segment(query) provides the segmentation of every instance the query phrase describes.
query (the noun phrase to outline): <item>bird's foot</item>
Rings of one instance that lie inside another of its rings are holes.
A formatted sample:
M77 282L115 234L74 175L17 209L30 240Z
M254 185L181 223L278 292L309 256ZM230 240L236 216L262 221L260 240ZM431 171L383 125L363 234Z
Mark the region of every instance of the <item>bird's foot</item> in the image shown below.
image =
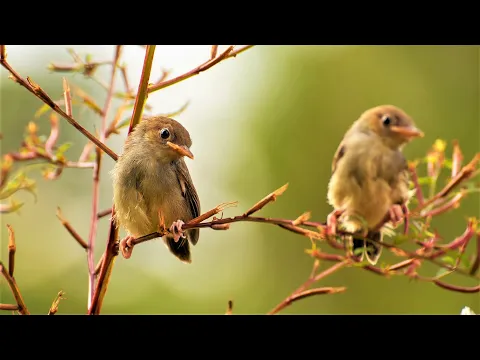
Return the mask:
M169 229L172 234L174 235L173 238L175 242L178 242L180 238L185 238L185 235L182 229L182 227L184 223L182 220L178 220L174 222Z
M327 236L335 236L336 234L337 223L338 217L345 211L341 210L334 210L327 216L327 220L326 231Z
M129 259L130 258L133 251L133 244L130 242L136 238L132 236L128 236L126 237L120 241L119 247L122 254L125 259Z
M401 205L395 204L390 207L389 211L390 221L393 226L393 227L397 227L402 221L406 215L405 210L405 208Z

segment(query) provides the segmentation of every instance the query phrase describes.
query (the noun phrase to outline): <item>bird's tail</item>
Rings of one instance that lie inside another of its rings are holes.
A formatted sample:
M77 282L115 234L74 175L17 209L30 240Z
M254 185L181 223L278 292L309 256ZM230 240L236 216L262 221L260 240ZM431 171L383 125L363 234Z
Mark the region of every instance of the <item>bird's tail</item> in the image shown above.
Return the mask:
M191 254L190 250L189 241L185 238L180 238L178 242L174 242L176 241L171 237L166 236L164 241L169 251L182 261L186 263L191 263Z
M375 241L364 240L363 238L357 238L353 237L352 242L353 240L352 248L354 256L358 256L360 261L363 261L364 255L370 264L375 265L380 257L382 252L382 247L380 243L383 241L383 234L379 231L369 231L367 237L367 238Z

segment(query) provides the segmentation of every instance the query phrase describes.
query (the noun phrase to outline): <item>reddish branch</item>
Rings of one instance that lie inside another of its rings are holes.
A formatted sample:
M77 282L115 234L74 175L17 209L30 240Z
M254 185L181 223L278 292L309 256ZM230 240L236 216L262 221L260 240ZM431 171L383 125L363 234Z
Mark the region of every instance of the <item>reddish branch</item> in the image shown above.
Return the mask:
M88 305L87 309L90 309L93 298L95 286L95 263L94 256L95 242L97 231L98 218L97 218L99 195L99 184L102 156L102 152L97 149L96 154L96 162L94 167L93 176L92 203L91 218L87 253L89 276ZM100 140L103 144L107 137L107 121L114 91L114 87L117 67L120 57L122 46L117 44L114 57L110 82L106 99L103 110L103 116L101 121Z
M170 86L174 84L178 83L191 77L207 70L222 61L229 58L235 57L242 52L247 50L254 45L247 45L235 50L233 46L228 47L224 52L217 56L217 45L213 45L211 52L211 58L205 62L193 69L188 72L169 80L161 81L148 87L148 94L153 92Z
M313 283L317 282L327 276L352 263L352 260L346 259L328 268L321 273L317 274L316 273L319 263L315 262L309 279L290 295L281 302L273 309L267 314L272 315L276 314L294 302L309 296L324 294L333 294L346 291L346 287L334 288L330 287L307 290Z
M97 146L110 156L110 157L116 161L118 157L112 150L100 141L83 127L71 116L70 116L55 103L52 99L41 87L28 77L25 79L20 76L10 65L7 60L5 45L0 45L1 54L0 63L7 71L9 71L13 80L25 88L46 104L53 110L64 118L81 133Z
M103 85L109 92L103 109L94 106L102 117L99 140L77 123L72 116L72 102L68 83L64 80L64 98L65 112L36 84L29 78L23 79L8 65L4 44L0 48L0 64L11 73L13 79L32 93L68 121L92 142L87 143L77 164L54 156L55 144L58 137L58 119L52 115L50 136L43 146L38 145L35 129L30 129L30 141L24 144L25 151L8 154L2 166L1 185L5 181L12 162L40 158L45 159L61 168L68 167L93 167L94 176L91 222L88 242L84 241L58 211L57 216L67 230L88 253L89 278L90 290L96 284L94 292L89 294L89 314L99 314L108 285L115 259L119 254L118 231L114 221L114 207L98 213L98 178L101 162L101 149L116 161L117 155L104 145L107 138L125 125L125 121L120 124L120 118L129 105L128 101L135 97L135 102L128 133L134 128L141 118L148 94L175 84L207 70L225 59L231 58L253 46L249 45L236 49L232 45L218 55L218 45L212 45L209 59L189 72L168 80L168 72L164 72L160 80L149 86L149 81L155 46L146 45L145 58L137 94L132 96L124 65L118 65L120 54L120 45L116 50L114 61L101 63L83 62L73 53L76 64L70 71L82 70L86 76L92 76L97 66L109 63L113 66L110 85ZM214 216L233 203L222 204L183 225L184 230L194 228L210 228L214 230L228 230L231 223L240 222L250 222L269 223L309 238L315 246L310 255L316 259L310 276L305 283L268 313L275 314L298 300L315 295L336 293L345 291L345 287L325 287L309 289L312 285L341 268L355 265L381 276L400 274L422 281L429 281L440 287L456 292L475 293L480 291L480 286L463 287L446 283L438 277L424 277L417 273L424 261L429 261L451 272L456 272L478 279L476 273L480 265L480 234L476 229L476 220L470 219L464 233L449 243L438 244L439 238L436 234L427 239L413 238L413 242L421 246L416 251L410 252L388 243L380 244L404 259L393 265L378 267L356 261L346 255L338 255L325 253L316 248L316 241L324 241L333 248L345 250L344 244L326 235L324 223L309 221L310 213L305 213L293 220L252 216L266 205L276 200L286 189L287 184L264 198L242 214L232 217L219 219ZM480 160L480 154L476 155L471 162L462 167L463 156L457 142L453 148L451 179L445 187L425 200L416 170L417 163L409 163L409 169L419 205L407 216L414 219L424 219L427 227L430 223L430 218L457 208L461 200L468 194L468 190L461 190L452 195L453 190L478 173L477 165ZM9 245L9 271L0 262L0 268L14 294L17 304L0 304L0 309L28 313L13 276L15 247L14 235L12 230ZM112 214L106 249L98 264L94 268L93 255L98 218ZM107 119L113 95L115 72L118 67L121 72L127 93L124 97L125 101L108 127ZM430 177L436 180L445 163L444 146L436 143L430 152L427 168ZM460 261L470 241L476 234L477 248L472 266L467 270L460 268ZM120 250L131 253L135 245L166 234L170 224L161 224L158 232L130 241ZM458 256L454 260L454 265L437 260L455 250ZM320 260L336 262L333 266L317 274ZM94 143L97 147L96 163L86 162ZM64 294L60 292L52 305L49 314L57 313L58 303ZM233 305L230 300L226 314L231 314ZM405 235L409 229L408 217L405 222ZM337 230L340 237L351 234ZM390 220L387 216L378 228ZM56 70L69 71L57 66ZM59 176L60 170L51 176Z
M103 263L100 269L99 277L92 301L91 306L89 306L88 314L99 314L103 303L103 299L105 295L113 267L114 260L118 254L118 230L114 220L114 208L112 205L112 216L110 222L110 227L109 236L105 252L103 256ZM145 58L134 107L132 116L128 132L128 136L141 119L147 96L147 90L155 49L155 45L147 45L145 53ZM97 209L91 214L97 222Z

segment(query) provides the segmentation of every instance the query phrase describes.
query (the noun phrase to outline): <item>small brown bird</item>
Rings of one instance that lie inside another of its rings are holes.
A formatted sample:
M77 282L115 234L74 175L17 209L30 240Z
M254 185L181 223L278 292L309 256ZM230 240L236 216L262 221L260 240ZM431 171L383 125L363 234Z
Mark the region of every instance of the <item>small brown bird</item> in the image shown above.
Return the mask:
M404 215L402 208L409 198L407 161L401 151L404 145L415 137L423 137L423 132L416 128L413 119L401 109L391 105L383 105L366 110L350 128L344 136L334 156L332 166L332 173L328 188L328 202L334 207L334 211L327 218L327 231L331 234L336 234L337 217L342 229L348 232L361 234L363 238L347 237L354 254L362 261L365 254L370 264L376 264L381 254L382 246L375 242L362 240L366 238L379 242L383 241L382 223L385 217L389 215L391 224L395 226L401 221Z
M157 116L153 117L145 117L134 129L128 137L125 144L123 153L119 158L112 172L113 180L115 215L117 226L121 226L130 234L124 241L150 234L162 230L160 226L172 224L170 228L171 233L163 237L164 242L169 250L183 262L191 263L191 256L189 242L195 245L199 238L199 229L192 229L181 231L182 224L200 215L200 201L183 157L195 158L190 150L192 142L188 132L179 122L166 117Z

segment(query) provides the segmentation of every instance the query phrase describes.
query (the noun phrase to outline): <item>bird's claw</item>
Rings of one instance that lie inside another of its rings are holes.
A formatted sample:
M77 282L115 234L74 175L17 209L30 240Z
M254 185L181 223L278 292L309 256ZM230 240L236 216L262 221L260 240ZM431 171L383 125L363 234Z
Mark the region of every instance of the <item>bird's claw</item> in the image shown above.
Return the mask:
M131 242L131 241L136 238L132 236L128 236L126 237L120 241L119 247L122 254L125 259L129 259L131 256L133 249L133 245Z
M182 227L184 223L182 220L178 220L174 222L169 229L172 234L174 235L173 238L175 242L178 242L180 238L185 238L185 235L182 229Z
M326 232L327 236L335 236L336 234L337 223L338 217L344 212L341 210L333 210L327 217Z
M394 227L398 226L398 225L404 218L406 214L405 215L404 207L401 205L395 204L390 207L389 211L390 221Z

